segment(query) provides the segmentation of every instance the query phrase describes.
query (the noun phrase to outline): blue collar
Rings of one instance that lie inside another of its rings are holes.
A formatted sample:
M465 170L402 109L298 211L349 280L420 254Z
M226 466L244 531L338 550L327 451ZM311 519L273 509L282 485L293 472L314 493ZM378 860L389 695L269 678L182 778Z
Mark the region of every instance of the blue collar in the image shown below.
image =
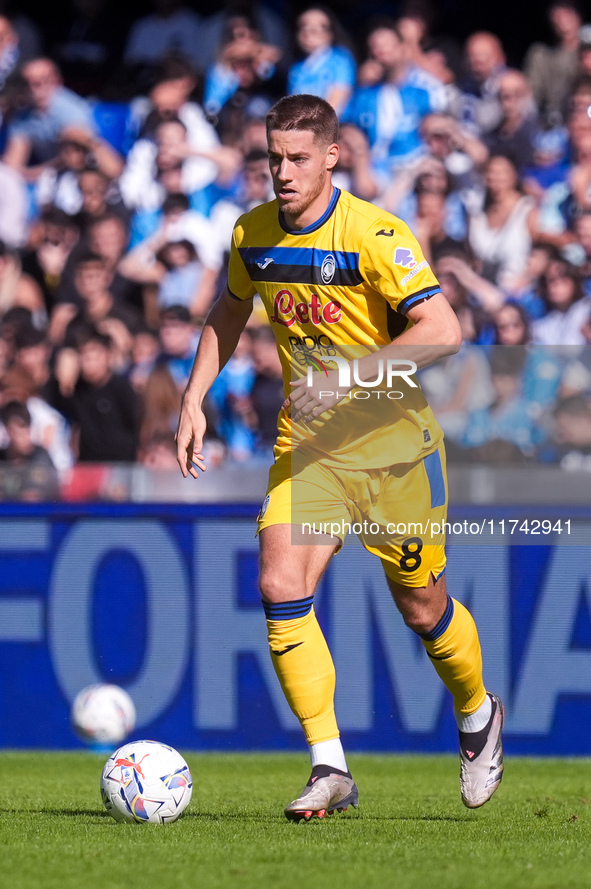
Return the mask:
M284 218L283 213L279 210L279 223L282 229L286 232L293 235L302 235L310 233L321 227L331 216L335 209L341 193L339 188L334 187L332 195L328 206L320 218L314 222L302 229L290 229L287 225Z

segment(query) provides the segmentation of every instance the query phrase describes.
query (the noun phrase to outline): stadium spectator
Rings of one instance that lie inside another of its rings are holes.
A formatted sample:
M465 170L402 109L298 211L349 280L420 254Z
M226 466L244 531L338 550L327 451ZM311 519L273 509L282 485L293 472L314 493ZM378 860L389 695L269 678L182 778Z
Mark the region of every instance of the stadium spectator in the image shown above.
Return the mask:
M558 393L565 364L565 359L553 350L540 346L531 346L531 321L525 310L519 305L513 302L508 302L495 314L496 344L517 349L525 349L525 359L522 371L522 389L529 415L532 419L537 420L554 401Z
M13 367L20 368L26 371L31 377L35 387L35 391L38 396L49 401L53 393L53 388L51 384L51 366L52 348L45 332L30 325L16 331L14 343Z
M28 197L26 184L21 174L0 160L0 238L8 246L14 248L23 248L26 243L29 229L28 218Z
M416 205L416 222L414 227L415 235L421 246L426 260L431 264L441 256L462 249L463 245L461 241L451 238L446 232L445 226L446 208L446 192L437 187L431 186L428 179L424 177L415 185Z
M339 129L339 159L333 175L333 182L335 186L344 189L365 200L372 201L378 196L378 184L372 168L370 148L366 135L360 128L350 123L345 123Z
M572 471L591 471L591 403L588 394L575 394L560 400L555 407L553 412L555 424L551 443L541 448L540 458L544 461L560 463L561 468Z
M201 214L188 208L189 203L185 195L169 195L164 204L161 222L156 232L129 251L119 263L119 270L125 277L142 285L158 285L158 308L178 304L186 306L193 315L203 314L212 302L221 263L220 249L214 237L211 223Z
M275 97L284 93L284 84L275 70L281 54L277 47L263 43L258 34L245 20L237 24L234 31L230 31L227 40L221 49L216 63L208 68L204 94L204 107L207 114L214 121L223 145L235 146L239 143L245 123L251 118L264 117Z
M504 295L495 285L480 275L471 267L468 256L463 252L454 251L454 253L441 255L435 265L436 274L442 291L458 318L462 332L463 343L492 344L494 338L494 330L492 324L492 315L504 302Z
M292 40L292 36L283 15L269 4L258 0L222 0L221 8L206 18L203 26L204 44L202 51L202 65L205 70L215 63L220 50L231 34L241 33L255 31L266 45L277 47L281 53L283 61L288 58Z
M38 25L30 16L23 12L13 0L0 0L0 15L5 16L10 22L11 27L16 34L18 41L19 65L40 56L43 50L44 38Z
M62 211L50 206L41 212L39 219L33 223L28 248L22 253L22 270L40 287L46 312L49 318L59 298L59 290L69 257L79 240L80 231L76 220Z
M336 17L326 9L312 6L298 17L296 39L303 58L292 65L288 71L287 95L306 93L319 96L330 103L339 116L346 106L355 85L356 75L355 61L350 51L344 44L343 35Z
M502 74L498 82L499 86L498 95L502 116L498 125L483 136L483 140L491 155L506 155L520 173L534 162L534 142L539 131L539 125L531 91L526 78L520 71L509 69Z
M570 188L569 205L565 210L567 217L567 224L572 227L577 217L583 212L591 210L591 121L583 119L580 125L576 119L577 113L572 115L570 128L572 153L571 166L568 178Z
M541 295L540 286L542 276L551 260L560 258L560 254L557 248L545 241L535 240L532 245L528 255L526 265L522 273L511 281L507 282L504 289L510 299L527 313L529 321L537 320L545 315L547 310L546 305Z
M191 197L214 181L218 175L221 166L214 159L218 153L224 175L232 177L240 158L235 153L219 147L216 142L207 146L193 147L188 140L187 129L179 118L171 118L158 124L155 133L155 141L145 138L139 139L129 154L119 184L124 201L130 209L154 212L160 208L167 192L180 191ZM170 173L178 184L174 187L163 178Z
M35 199L40 208L52 205L71 215L76 215L83 210L84 200L81 188L81 177L86 171L93 172L104 180L102 213L107 209L105 198L110 182L117 179L123 171L123 160L113 148L102 138L92 135L82 128L69 126L63 129L59 137L57 156L44 167L37 179L35 189ZM100 215L96 210L94 215Z
M481 212L472 216L469 225L469 243L473 252L482 264L482 273L484 277L502 287L509 286L514 279L523 273L532 241L532 235L535 230L535 202L520 191L518 175L515 166L507 157L497 155L490 158L485 169L486 194Z
M226 257L229 253L233 226L239 216L273 197L267 152L254 147L245 157L243 169L233 195L223 198L216 202L212 208L210 216L210 222L218 248L218 255Z
M267 460L272 454L277 435L277 418L285 398L282 377L282 370L274 334L269 325L265 325L252 332L252 356L254 376L249 397L251 412L251 421L255 434L255 442L254 455Z
M403 46L394 21L384 20L370 30L367 40L368 54L384 71L382 82L367 86L361 86L356 89L342 118L346 122L353 123L364 131L370 143L374 167L385 178L389 178L392 169L399 169L420 155L422 149L419 131L422 118L432 110L428 93L423 89L410 85L407 80L408 69Z
M250 397L255 374L252 355L253 349L252 338L250 329L243 332L232 356L220 373L208 394L213 410L217 418L218 433L226 444L229 458L238 461L245 461L251 457L254 445L255 432Z
M591 317L583 324L582 331L586 344L582 349L576 348L575 353L567 363L561 380L560 393L562 397L584 393L591 396Z
M129 238L127 226L123 218L115 211L109 210L106 214L90 221L87 226L87 230L84 239L79 242L69 255L61 277L55 300L56 304L67 303L80 306L80 298L77 293L74 281L75 265L79 257L88 252L96 254L104 260L106 269L111 275L109 289L118 304L131 306L140 312L144 312L143 292L141 286L121 274L118 268L119 263L126 251Z
M162 61L154 82L146 96L137 96L130 104L131 121L130 127L135 133L137 138L153 138L156 125L166 120L180 118L185 125L191 142L199 142L204 132L211 136L212 128L206 122L200 105L191 98L197 86L197 79L194 68L183 58L173 54Z
M482 31L471 35L466 42L465 50L469 77L464 86L463 91L450 109L453 115L476 135L481 135L489 132L500 123L502 115L498 94L500 78L506 69L506 59L504 49L498 37L493 33Z
M136 394L127 380L112 371L111 344L110 337L95 330L89 330L78 345L79 377L70 396L60 398L59 407L74 428L74 438L78 460L84 462L134 462L138 445L138 403Z
M591 298L584 296L580 275L577 269L564 259L551 260L541 280L541 294L547 305L547 315L533 323L533 342L540 345L584 345L586 341L582 328L589 320L591 312Z
M430 155L443 162L447 171L452 177L455 187L472 191L479 187L481 170L488 158L488 151L484 143L464 128L449 114L433 113L425 116L421 125L420 133Z
M124 303L118 303L109 289L113 278L112 272L108 268L106 260L97 254L88 252L78 255L74 263L74 285L77 299L75 303L63 303L55 309L51 322L51 339L56 344L75 345L76 330L90 323L103 331L112 328L111 336L121 345L121 339L114 331L121 331L121 325L129 331L133 330L141 322L141 316L134 308Z
M141 325L134 331L131 359L131 365L127 376L134 390L139 393L143 392L149 376L154 367L160 351L160 341L157 332L146 325Z
M582 23L581 10L576 0L555 0L547 7L547 15L557 41L556 45L551 47L540 43L535 43L529 48L524 63L525 74L531 86L536 104L548 128L559 125L566 119L568 99L579 71L580 30Z
M537 224L538 238L560 247L566 247L573 239L572 233L567 228L567 210L570 192L569 181L569 161L567 157L567 133L564 127L550 131L540 131L533 137L533 163L522 172L523 187L525 192L533 197L537 204Z
M90 107L86 101L63 86L60 72L52 60L45 58L30 60L22 69L30 90L31 104L29 109L20 113L9 124L8 139L3 159L8 164L24 174L29 181L35 181L45 165L57 157L59 150L59 139L65 127L80 128L94 136L96 131Z
M0 407L0 419L3 423L7 438L7 446L0 449L0 498L34 502L55 499L58 495L59 487L56 469L47 451L41 446L33 442L31 430L31 416L26 405L17 401L11 401ZM6 478L5 467L19 471Z
M19 255L16 250L9 248L0 240L0 314L5 314L11 307L22 307L28 309L35 317L39 324L46 320L42 293L37 283L30 276L23 272Z
M203 19L194 10L183 4L183 0L152 0L153 12L139 19L132 27L128 36L124 52L124 60L127 66L135 70L141 82L146 82L159 63L173 52L182 56L199 71L203 50Z
M70 441L70 428L62 414L52 406L56 390L50 378L41 388L29 367L33 364L30 353L36 348L24 345L23 351L29 351L27 368L19 358L20 348L16 350L16 360L10 369L5 372L0 380L0 402L4 404L14 400L25 403L31 418L31 436L34 444L42 446L49 454L54 465L60 473L69 469L75 463ZM37 347L37 364L41 350Z
M582 247L582 261L580 269L582 278L584 292L586 296L591 296L591 211L587 211L578 216L575 223L575 230L578 244Z
M178 388L182 392L188 380L199 338L199 332L191 321L191 317L187 308L183 306L170 306L162 310L160 317L159 335L161 346L161 351L157 359L157 363L163 363L168 369Z
M10 19L6 16L0 13L0 90L2 90L8 77L16 70L18 65L23 61L19 45L19 37Z
M142 393L139 438L140 448L144 449L154 440L155 436L167 436L169 442L173 442L181 404L181 394L167 366L163 363L159 363L152 370L148 377Z
M466 457L476 462L523 462L525 458L533 456L535 446L543 436L531 417L528 404L523 395L521 377L525 360L525 350L496 345L490 355L491 379L495 395L493 403L487 408L472 412L469 416L461 443L467 450Z

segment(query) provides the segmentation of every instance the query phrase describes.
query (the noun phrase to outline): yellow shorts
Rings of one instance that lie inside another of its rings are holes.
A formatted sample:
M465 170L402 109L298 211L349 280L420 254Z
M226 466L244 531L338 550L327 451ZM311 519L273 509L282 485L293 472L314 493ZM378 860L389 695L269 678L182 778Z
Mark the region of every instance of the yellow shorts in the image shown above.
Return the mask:
M294 544L319 544L318 534L326 534L340 539L342 544L348 532L356 533L366 549L380 558L387 576L397 583L413 588L426 587L431 573L436 579L443 572L446 562L444 524L447 512L447 493L444 446L440 445L438 449L415 463L397 464L391 467L368 470L337 469L312 459L292 477L291 452L281 452L270 470L267 493L258 517L258 531L275 524L291 524L294 529Z

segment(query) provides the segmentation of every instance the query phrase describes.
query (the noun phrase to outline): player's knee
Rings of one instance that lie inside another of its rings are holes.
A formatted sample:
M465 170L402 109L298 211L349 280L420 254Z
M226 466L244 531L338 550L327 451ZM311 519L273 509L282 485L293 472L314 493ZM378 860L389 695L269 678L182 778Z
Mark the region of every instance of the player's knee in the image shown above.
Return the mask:
M412 630L419 635L427 633L431 630L437 621L437 618L433 616L432 608L425 604L420 602L408 602L401 606L399 604L399 609L406 625Z
M307 594L303 584L298 582L298 578L286 576L285 572L278 571L274 569L269 569L261 573L259 580L259 587L263 600L271 603L284 601L287 599L296 599L305 597Z

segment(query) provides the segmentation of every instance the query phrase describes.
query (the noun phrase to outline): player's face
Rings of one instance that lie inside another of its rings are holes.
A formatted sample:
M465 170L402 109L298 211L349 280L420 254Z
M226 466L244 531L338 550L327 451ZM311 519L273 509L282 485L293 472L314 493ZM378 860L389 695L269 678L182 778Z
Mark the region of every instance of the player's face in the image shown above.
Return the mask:
M330 174L338 159L339 148L336 143L326 146L319 143L311 130L270 131L268 142L269 162L273 183L273 189L280 207L291 223L303 226L310 224L320 217L328 205L332 191Z

